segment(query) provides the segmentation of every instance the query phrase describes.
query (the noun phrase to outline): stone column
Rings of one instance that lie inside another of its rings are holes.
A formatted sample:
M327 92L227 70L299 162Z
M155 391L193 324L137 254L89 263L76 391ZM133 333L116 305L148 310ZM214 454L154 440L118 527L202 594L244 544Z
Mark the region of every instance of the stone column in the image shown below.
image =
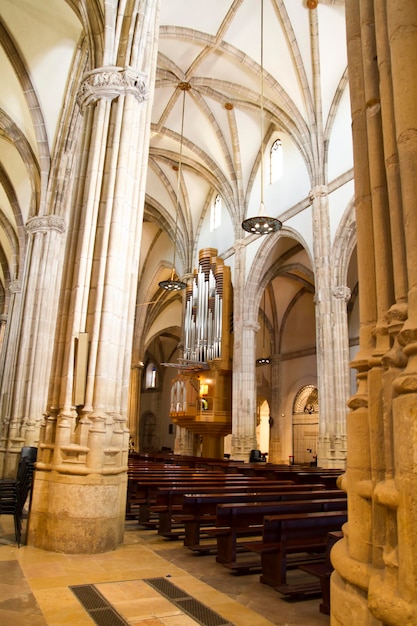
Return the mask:
M61 304L48 408L40 444L27 543L48 550L75 553L96 553L114 549L123 539L126 497L129 432L126 426L134 317L150 129L150 117L156 63L159 0L147 0L126 6L126 15L115 0L105 3L106 32L106 65L88 72L82 81L78 101L84 120L77 172L77 183L61 297ZM79 368L85 368L86 374L77 379ZM130 32L129 38L119 37L119 32ZM88 338L88 351L83 343Z
M256 435L256 378L255 369L256 365L254 357L256 340L255 335L259 330L259 323L255 321L240 321L234 324L235 341L234 346L233 391L232 442L232 456L233 460L249 461L250 450L257 448Z
M10 284L11 298L9 315L11 320L7 338L6 371L10 374L2 380L2 392L5 403L3 407L5 420L8 425L6 436L8 451L5 458L4 473L9 476L16 469L18 456L23 445L36 446L39 440L41 423L48 391L48 382L51 366L57 306L56 290L60 276L64 247L66 226L62 217L52 215L35 217L29 220L26 227L28 236L26 270L23 282L15 281Z
M143 362L138 363L133 363L131 367L129 391L129 402L128 417L129 423L127 424L129 431L134 443L134 447L137 451L140 449L139 434L140 404L141 388L141 384L143 372Z
M174 447L174 453L179 455L194 456L196 452L195 447L195 437L194 433L190 431L185 428L182 428L175 424L176 433Z
M277 463L288 462L288 459L283 459L282 442L283 429L284 427L282 415L283 413L281 387L281 372L282 364L281 355L271 355L270 359L271 377L271 393L270 414L271 418L270 427L270 440L268 462Z
M348 492L349 520L344 529L345 538L334 546L331 559L336 569L331 582L332 600L331 626L350 626L352 614L357 625L397 625L417 623L416 528L417 518L414 496L417 489L415 462L417 383L417 254L416 250L417 222L415 203L417 188L417 106L415 95L417 84L417 4L412 0L389 0L379 3L368 0L352 0L346 3L349 71L352 107L358 249L360 320L360 351L353 365L358 371L358 391L349 401L351 412L348 417L348 469L342 483Z
M346 429L346 419L348 408L348 401L350 393L350 371L348 366L349 360L349 340L347 306L352 293L346 285L336 285L332 289L333 329L334 352L335 356L334 364L335 374L335 391L336 403L333 424L333 444L326 458L326 467L343 468L346 463L347 444Z
M343 321L343 311L336 306L338 299L334 297L334 291L332 287L332 266L328 197L328 188L322 184L312 190L310 196L312 203L315 276L316 293L315 297L316 311L317 359L319 406L319 430L317 460L319 466L328 468L345 466L345 432L344 425L348 395L348 367L339 364L347 363L347 317L346 307ZM335 394L335 388L339 393Z
M19 313L21 304L21 298L22 286L21 281L14 280L9 283L10 299L10 304L7 317L8 321L5 330L4 344L1 356L1 433L1 477L15 476L17 467L19 453L24 441L20 432L20 420L13 415L13 403L15 379L13 373L18 357L19 336L21 321Z
M0 353L2 348L5 332L6 327L8 318L7 313L4 313L0 315Z
M249 460L250 450L256 449L256 410L255 333L260 329L257 320L251 319L254 314L253 300L248 298L246 280L246 247L243 240L237 240L234 245L235 253L235 262L233 290L233 325L234 333L233 356L232 389L232 403L233 411L232 420L231 459L245 462Z

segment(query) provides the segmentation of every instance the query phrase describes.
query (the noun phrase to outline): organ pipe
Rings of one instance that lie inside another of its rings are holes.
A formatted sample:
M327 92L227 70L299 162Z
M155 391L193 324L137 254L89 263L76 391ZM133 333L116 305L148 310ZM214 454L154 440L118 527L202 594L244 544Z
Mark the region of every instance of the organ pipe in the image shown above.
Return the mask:
M231 271L224 264L223 260L216 256L217 250L209 248L200 251L198 268L195 272L191 285L187 286L185 308L184 331L184 357L186 361L205 363L215 359L228 358L230 355L223 355L222 344L224 301L224 297L230 295L224 293L224 281L225 273ZM227 283L230 291L230 275L227 273L228 279Z

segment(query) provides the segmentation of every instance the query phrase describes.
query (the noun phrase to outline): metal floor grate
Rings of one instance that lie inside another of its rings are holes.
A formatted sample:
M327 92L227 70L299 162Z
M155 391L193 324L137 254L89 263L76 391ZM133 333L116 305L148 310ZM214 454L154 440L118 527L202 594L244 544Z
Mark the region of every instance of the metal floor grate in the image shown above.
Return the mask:
M90 584L85 585L71 586L71 590L90 616L98 626L128 626L128 624L107 601L94 586Z
M231 622L226 620L220 615L204 605L169 581L165 578L144 579L144 581L168 599L180 609L191 617L202 626L234 626Z

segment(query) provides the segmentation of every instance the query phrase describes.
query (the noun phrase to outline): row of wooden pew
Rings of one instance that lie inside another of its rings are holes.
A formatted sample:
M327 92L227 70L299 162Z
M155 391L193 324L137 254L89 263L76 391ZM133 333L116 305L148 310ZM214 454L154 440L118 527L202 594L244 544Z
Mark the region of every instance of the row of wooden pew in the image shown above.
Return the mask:
M224 468L211 469L207 466L193 467L132 459L129 465L129 477L127 517L136 519L142 527L156 530L161 537L181 540L186 548L201 556L214 555L218 563L235 573L260 572L260 582L270 585L286 595L301 597L319 593L323 594L320 609L323 613L329 613L329 577L332 569L329 554L331 545L341 536L341 528L347 520L347 494L335 487L337 478L343 470L329 472L318 469L302 473L308 476L304 482L295 469L282 468L281 478L277 480L278 473L268 474L273 468L265 467L266 473L228 471ZM314 575L304 585L288 585L287 570L297 568Z

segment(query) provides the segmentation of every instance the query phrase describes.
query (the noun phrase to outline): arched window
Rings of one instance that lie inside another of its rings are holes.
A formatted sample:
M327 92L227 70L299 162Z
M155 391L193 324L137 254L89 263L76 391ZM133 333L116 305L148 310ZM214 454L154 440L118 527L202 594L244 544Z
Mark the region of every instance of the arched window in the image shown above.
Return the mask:
M145 375L145 389L153 389L157 387L157 368L155 363L151 361L147 364Z
M210 231L213 231L221 225L221 218L222 202L221 198L219 194L217 194L214 199L211 209L210 220Z
M318 392L317 388L313 385L304 385L298 392L294 400L293 409L293 414L304 413L318 413Z
M270 185L282 177L283 163L282 144L281 139L276 139L271 146L270 153Z

